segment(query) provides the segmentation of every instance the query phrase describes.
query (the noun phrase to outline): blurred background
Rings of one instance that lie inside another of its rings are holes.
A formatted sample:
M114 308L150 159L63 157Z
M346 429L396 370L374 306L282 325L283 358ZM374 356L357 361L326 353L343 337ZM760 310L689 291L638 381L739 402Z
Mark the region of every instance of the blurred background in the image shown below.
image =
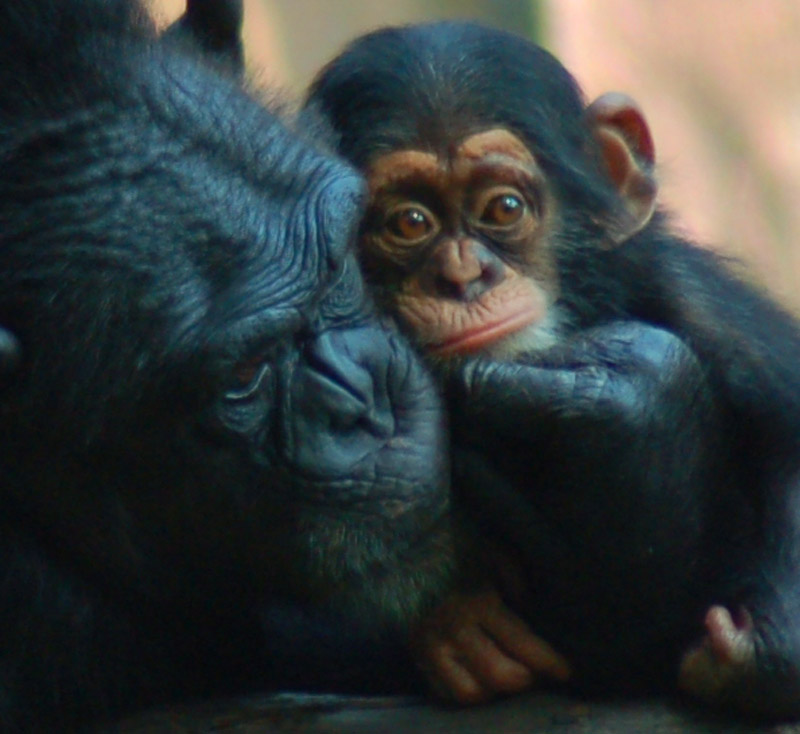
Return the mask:
M525 35L550 49L576 75L589 100L608 90L624 91L637 99L647 115L655 137L664 204L675 212L677 226L697 241L747 261L755 277L791 308L800 313L800 1L782 0L586 0L246 0L245 39L248 68L259 82L298 98L316 70L354 36L379 26L451 17L472 18ZM180 15L185 0L151 0L154 14L164 24Z

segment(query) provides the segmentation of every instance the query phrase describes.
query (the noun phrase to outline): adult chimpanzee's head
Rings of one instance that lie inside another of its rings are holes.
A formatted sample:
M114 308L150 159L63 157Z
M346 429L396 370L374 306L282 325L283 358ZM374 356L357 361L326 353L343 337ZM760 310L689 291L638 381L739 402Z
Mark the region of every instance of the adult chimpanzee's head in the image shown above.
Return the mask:
M98 582L127 592L182 596L213 585L349 606L414 604L446 562L444 470L439 406L429 381L404 344L374 319L348 248L361 207L362 183L350 168L291 135L279 120L245 94L225 64L202 61L197 49L212 43L200 34L198 44L177 42L188 29L159 40L139 4L118 0L13 0L0 7L0 288L2 523L29 528L73 568L89 568Z

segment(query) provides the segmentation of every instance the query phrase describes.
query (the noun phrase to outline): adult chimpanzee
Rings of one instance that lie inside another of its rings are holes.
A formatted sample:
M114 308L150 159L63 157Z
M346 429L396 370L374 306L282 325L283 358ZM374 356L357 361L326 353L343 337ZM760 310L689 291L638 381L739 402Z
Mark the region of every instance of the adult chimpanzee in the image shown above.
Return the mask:
M440 408L430 379L398 336L382 331L367 301L349 243L359 220L364 186L348 166L311 148L244 92L228 67L238 43L232 26L229 53L214 45L226 63L206 62L207 36L201 33L204 2L189 3L194 20L160 40L140 5L125 0L9 0L0 6L0 440L0 727L4 731L60 731L156 701L271 685L347 685L359 670L372 677L372 645L414 614L451 565Z
M453 419L456 490L484 536L518 561L522 576L504 589L508 601L543 639L538 641L489 597L446 605L423 636L430 675L461 701L530 684L532 672L565 678L570 672L545 640L568 659L575 687L596 691L626 691L679 686L715 704L768 717L800 715L800 374L800 331L794 321L729 269L720 258L675 236L655 204L654 148L639 108L622 95L606 95L588 107L569 73L544 50L511 35L464 22L381 30L358 40L323 70L310 90L309 107L319 109L338 130L340 151L369 177L370 202L362 230L363 264L380 298L442 369Z

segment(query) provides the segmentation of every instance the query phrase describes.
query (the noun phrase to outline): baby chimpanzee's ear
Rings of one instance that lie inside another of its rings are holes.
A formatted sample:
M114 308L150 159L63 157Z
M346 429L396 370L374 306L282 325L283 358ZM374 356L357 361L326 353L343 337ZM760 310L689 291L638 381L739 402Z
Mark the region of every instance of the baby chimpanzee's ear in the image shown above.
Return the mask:
M614 242L621 243L645 227L650 220L655 209L658 186L653 173L655 150L649 127L638 105L629 97L620 93L607 93L598 98L586 109L587 121L592 128L610 177L618 191L623 203L623 213L610 225L609 232Z

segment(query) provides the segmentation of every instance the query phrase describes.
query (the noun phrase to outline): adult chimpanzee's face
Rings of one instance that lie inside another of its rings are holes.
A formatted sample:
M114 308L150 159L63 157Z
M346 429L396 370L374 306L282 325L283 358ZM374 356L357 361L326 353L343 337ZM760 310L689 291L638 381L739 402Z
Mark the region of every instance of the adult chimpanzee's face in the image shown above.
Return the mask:
M361 210L362 182L348 167L301 142L229 80L168 48L132 38L118 44L88 70L78 54L46 69L52 95L2 111L0 193L0 324L17 337L23 359L2 394L4 491L21 513L37 517L45 537L78 559L90 556L100 575L120 573L161 591L189 577L201 584L244 582L258 588L360 604L390 583L394 600L414 596L426 583L401 583L447 550L447 532L438 530L446 506L439 405L427 378L403 342L377 325L348 248Z

